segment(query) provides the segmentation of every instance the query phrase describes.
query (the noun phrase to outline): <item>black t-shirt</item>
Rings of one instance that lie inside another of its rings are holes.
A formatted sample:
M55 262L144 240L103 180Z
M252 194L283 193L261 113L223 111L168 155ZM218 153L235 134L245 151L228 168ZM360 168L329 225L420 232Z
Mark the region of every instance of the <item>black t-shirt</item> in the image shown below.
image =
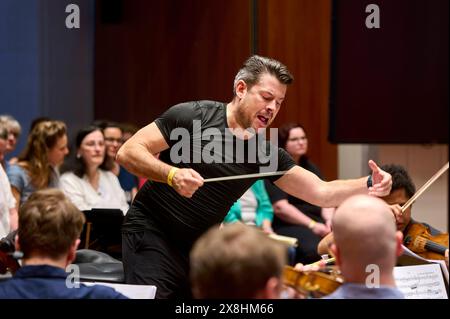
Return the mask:
M270 181L266 180L265 185L270 199L272 203L274 203L280 200L287 199L289 203L294 206L306 215L316 221L321 222L325 222L321 216L321 208L305 201L299 198L293 196L286 193L280 189ZM320 171L313 163L306 159L304 159L298 164L305 169L310 171L316 175L320 178L323 179ZM284 226L291 225L291 224L286 222L279 218L275 214L273 222L273 227L276 228Z
M239 140L236 147L236 138L229 130L226 118L226 104L212 101L198 101L174 105L155 121L170 148L160 154L160 160L180 168L193 168L204 178L208 178L276 171L285 171L296 165L288 153L256 136L247 141ZM193 198L186 198L180 195L171 187L164 183L148 181L138 193L126 217L123 232L134 232L149 229L160 234L177 244L189 248L196 239L211 226L221 222L233 204L258 178L247 178L227 181L206 183L194 193ZM276 180L281 176L274 176L271 180ZM264 158L263 154L271 154Z

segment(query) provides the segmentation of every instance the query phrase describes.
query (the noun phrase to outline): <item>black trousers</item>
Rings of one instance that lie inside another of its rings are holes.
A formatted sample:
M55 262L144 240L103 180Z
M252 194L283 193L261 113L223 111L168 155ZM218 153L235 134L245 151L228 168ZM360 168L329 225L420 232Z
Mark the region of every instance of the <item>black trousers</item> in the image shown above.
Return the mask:
M192 298L191 290L189 282L189 252L182 252L179 248L172 245L159 234L147 230L142 232L122 233L122 259L124 268L125 280L126 284L138 284L153 285L157 286L155 298L159 299L188 298Z

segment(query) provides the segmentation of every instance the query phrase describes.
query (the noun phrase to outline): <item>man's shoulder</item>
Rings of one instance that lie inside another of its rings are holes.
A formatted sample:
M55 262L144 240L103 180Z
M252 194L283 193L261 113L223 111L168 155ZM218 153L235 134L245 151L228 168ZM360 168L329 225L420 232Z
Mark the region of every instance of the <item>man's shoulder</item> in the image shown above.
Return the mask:
M174 111L181 112L187 116L191 115L192 116L200 116L200 114L203 118L206 114L211 114L216 112L221 111L225 108L225 104L221 102L209 100L200 100L196 101L184 102L173 106L172 109Z
M189 101L176 104L171 107L171 109L182 110L194 109L199 108L211 109L220 108L224 107L225 104L221 102L209 100L198 100L194 101Z

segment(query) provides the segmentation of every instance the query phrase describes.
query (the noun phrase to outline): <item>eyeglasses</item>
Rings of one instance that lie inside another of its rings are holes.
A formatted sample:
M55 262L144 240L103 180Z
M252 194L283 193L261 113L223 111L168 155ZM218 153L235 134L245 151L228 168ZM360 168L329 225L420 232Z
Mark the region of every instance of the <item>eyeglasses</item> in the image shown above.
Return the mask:
M289 138L288 141L290 142L305 141L307 140L307 137L297 137L295 138Z
M122 144L123 142L123 140L118 138L106 137L105 138L105 142L112 142L110 143L117 142L118 144Z

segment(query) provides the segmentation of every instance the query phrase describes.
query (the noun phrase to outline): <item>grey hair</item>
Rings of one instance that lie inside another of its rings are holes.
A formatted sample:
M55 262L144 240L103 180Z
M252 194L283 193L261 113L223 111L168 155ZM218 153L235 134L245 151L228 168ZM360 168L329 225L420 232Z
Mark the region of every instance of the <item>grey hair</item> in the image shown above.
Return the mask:
M287 67L280 62L274 59L269 58L256 55L253 55L245 61L241 69L240 69L235 77L233 87L233 91L234 97L236 94L236 86L239 81L243 80L247 85L250 88L258 82L260 78L263 74L268 73L274 76L282 83L287 85L292 83L294 79L292 75L287 68Z
M13 117L9 115L0 115L0 122L5 123L5 124L7 127L8 131L13 131L18 135L22 134L21 133L21 126L19 122Z
M5 139L9 138L8 137L8 130L6 125L7 124L1 121L0 122L0 138Z

